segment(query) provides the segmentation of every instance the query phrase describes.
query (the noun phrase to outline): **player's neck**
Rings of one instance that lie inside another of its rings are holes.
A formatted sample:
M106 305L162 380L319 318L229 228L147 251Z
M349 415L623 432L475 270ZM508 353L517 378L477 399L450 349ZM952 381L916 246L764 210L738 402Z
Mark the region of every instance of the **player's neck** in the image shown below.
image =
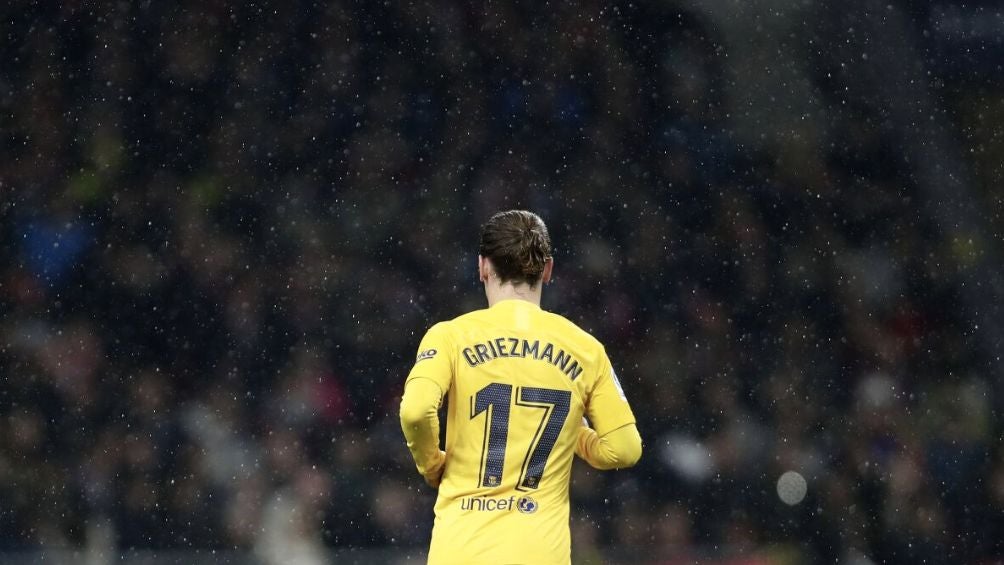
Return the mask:
M531 303L539 307L541 302L542 284L537 284L534 288L526 284L515 285L506 283L502 285L490 284L485 285L487 300L490 307L503 300L523 300Z

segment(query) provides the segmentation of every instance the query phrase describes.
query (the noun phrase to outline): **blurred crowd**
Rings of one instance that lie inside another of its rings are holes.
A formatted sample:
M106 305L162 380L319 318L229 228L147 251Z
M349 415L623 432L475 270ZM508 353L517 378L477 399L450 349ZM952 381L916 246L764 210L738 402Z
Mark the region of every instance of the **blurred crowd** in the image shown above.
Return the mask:
M818 146L756 147L736 137L726 45L709 21L669 3L658 9L589 1L538 11L528 2L493 2L488 10L443 0L421 3L187 1L4 6L0 83L0 551L83 546L100 538L122 549L209 548L252 551L267 563L322 562L327 548L398 547L422 551L429 537L434 493L416 475L398 428L397 403L421 335L430 324L482 306L475 259L478 225L497 209L525 206L541 213L556 245L556 281L545 290L544 306L579 323L605 343L636 411L647 451L636 469L607 474L577 468L572 484L575 562L602 562L618 551L666 563L688 563L705 554L744 562L957 563L1004 557L1004 451L993 399L994 375L961 308L959 267L968 251L926 216L914 177L879 115L847 101L843 79L818 68L813 89L827 107ZM789 507L776 494L778 476L797 470L809 484L805 500Z

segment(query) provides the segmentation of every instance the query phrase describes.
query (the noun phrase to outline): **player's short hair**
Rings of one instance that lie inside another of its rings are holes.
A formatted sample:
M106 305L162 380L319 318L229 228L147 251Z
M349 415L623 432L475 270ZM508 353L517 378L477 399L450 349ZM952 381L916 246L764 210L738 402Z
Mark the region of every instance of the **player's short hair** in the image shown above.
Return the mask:
M551 256L552 250L550 238L547 228L542 219L535 213L523 210L509 210L495 213L482 227L478 254L490 260L501 282L526 283L533 287L540 282L546 262Z

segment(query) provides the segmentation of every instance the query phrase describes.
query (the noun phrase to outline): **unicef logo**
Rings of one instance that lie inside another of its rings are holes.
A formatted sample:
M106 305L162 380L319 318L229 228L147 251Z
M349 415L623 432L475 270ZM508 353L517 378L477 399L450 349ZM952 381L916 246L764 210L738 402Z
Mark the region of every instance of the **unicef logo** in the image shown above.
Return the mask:
M526 514L530 514L534 513L538 509L538 505L536 501L532 498L528 496L523 496L518 500L517 504L517 508L520 513Z

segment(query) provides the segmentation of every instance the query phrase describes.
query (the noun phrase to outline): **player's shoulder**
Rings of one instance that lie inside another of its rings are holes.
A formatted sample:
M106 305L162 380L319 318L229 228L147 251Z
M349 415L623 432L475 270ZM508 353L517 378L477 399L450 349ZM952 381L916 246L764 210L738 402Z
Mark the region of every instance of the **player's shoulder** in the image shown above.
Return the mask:
M535 319L533 325L544 330L549 334L562 336L562 341L571 342L579 350L585 353L605 354L605 348L597 338L573 321L558 313L540 309L534 309ZM483 327L484 323L495 324L500 313L490 308L482 308L461 314L451 319L441 321L433 325L428 331L430 335L437 335L449 338L453 336L469 333L470 327Z
M470 311L460 314L455 317L448 320L442 321L437 324L449 329L455 330L470 324L476 324L490 317L490 310L485 308Z
M444 320L435 323L426 330L424 340L429 340L437 342L451 341L455 332L454 327L453 320Z
M557 313L544 310L541 310L542 314L547 321L549 325L567 338L575 342L581 347L589 350L604 351L604 346L597 338L574 322L562 315Z
M449 337L463 330L464 327L472 324L476 324L487 316L488 309L478 309L458 315L453 318L439 321L433 324L427 331L427 334L444 336Z

